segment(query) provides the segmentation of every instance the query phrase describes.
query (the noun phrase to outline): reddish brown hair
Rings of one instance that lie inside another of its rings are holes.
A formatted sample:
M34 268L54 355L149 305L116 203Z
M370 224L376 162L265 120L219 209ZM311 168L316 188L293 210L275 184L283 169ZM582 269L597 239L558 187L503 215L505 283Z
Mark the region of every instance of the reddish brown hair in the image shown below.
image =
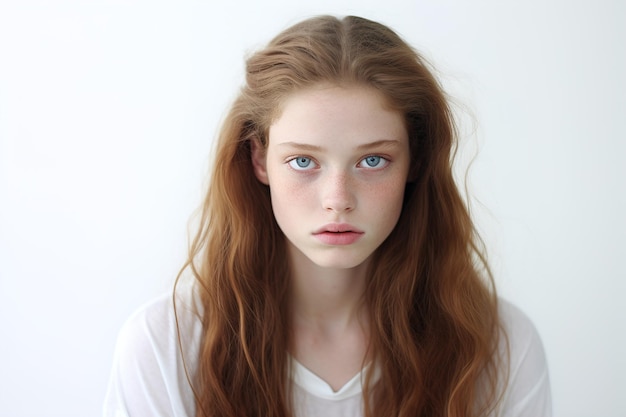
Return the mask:
M477 237L467 209L454 182L451 165L455 146L455 129L449 104L436 78L422 58L386 26L358 17L317 17L297 24L278 35L268 46L247 60L246 83L225 121L218 139L210 186L203 206L199 230L191 245L188 265L195 275L204 310L204 336L193 380L198 416L290 416L288 367L289 319L285 311L288 274L284 238L273 217L268 188L256 180L251 163L250 140L258 138L266 146L270 124L279 115L281 102L292 92L322 82L363 85L377 89L405 116L410 139L411 165L402 213L395 229L373 255L365 296L371 320L370 351L381 376L377 383L364 386L366 416L433 416L466 417L483 415L497 405L497 344L500 339L495 291L484 260L476 245Z

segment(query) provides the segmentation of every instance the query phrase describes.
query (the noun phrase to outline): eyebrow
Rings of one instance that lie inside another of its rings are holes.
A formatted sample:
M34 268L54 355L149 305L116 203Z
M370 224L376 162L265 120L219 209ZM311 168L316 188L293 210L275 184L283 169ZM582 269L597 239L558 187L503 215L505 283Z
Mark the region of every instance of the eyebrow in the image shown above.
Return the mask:
M381 140L375 141L370 143L364 144L357 147L358 150L368 150L373 148L384 147L395 147L400 146L400 141L393 139L383 139Z
M396 140L387 139L383 139L372 142L360 145L357 148L357 150L362 151L382 147L396 147L400 145L400 141ZM279 144L279 146L284 147L282 146L289 147L305 151L320 151L324 149L320 146L303 143L294 142L290 141Z

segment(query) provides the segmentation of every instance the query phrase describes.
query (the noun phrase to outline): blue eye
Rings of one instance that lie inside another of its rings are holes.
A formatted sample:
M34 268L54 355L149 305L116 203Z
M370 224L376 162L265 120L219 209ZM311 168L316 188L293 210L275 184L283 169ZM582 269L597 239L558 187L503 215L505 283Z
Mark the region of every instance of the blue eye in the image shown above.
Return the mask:
M291 160L287 163L291 166L290 167L296 170L307 170L315 167L315 164L311 158L306 157L302 156L299 156Z
M366 157L361 161L361 166L363 166L367 168L380 168L386 165L388 162L386 159L380 156L375 155L371 155Z

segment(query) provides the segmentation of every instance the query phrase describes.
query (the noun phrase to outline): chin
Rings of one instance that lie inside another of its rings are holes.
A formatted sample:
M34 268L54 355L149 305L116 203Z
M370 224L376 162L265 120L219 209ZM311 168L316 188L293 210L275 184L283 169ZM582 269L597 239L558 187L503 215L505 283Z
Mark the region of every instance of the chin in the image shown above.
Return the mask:
M309 260L318 267L327 269L346 270L358 268L364 266L364 265L369 257L351 257L344 254L337 254L337 256L327 257L309 257Z
M297 246L288 240L288 250L290 253L291 260L304 266L308 263L310 267L314 267L332 270L348 270L363 267L370 258L372 254L368 248L358 247L323 247L325 248L315 247Z

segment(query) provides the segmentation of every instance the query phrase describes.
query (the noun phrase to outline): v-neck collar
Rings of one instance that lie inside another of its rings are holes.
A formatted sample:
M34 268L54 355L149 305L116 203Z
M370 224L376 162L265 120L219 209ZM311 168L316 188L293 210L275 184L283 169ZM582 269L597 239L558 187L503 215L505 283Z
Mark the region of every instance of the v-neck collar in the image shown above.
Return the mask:
M370 365L366 366L347 382L338 390L334 391L332 387L324 380L300 363L295 358L291 357L291 370L293 382L310 394L320 398L337 401L361 394L366 372ZM373 379L373 383L379 378L378 372L376 372Z

